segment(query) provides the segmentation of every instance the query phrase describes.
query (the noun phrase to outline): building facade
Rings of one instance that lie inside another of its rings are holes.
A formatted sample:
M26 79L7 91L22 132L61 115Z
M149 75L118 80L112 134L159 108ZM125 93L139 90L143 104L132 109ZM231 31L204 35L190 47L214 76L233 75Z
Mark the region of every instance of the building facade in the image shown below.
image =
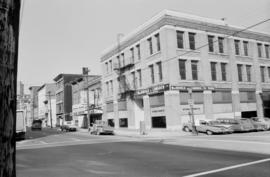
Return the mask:
M223 21L204 18L172 11L165 10L157 15L125 37L120 39L117 44L104 51L101 58L102 69L103 107L103 119L114 122L116 128L125 128L138 129L141 125L145 125L147 129L160 128L175 130L181 129L182 124L190 120L191 106L196 121L202 119L213 119L221 117L235 118L257 116L262 118L264 113L269 115L268 107L270 91L270 60L269 55L270 35L247 30L229 25Z
M87 92L88 90L89 100L89 114L90 124L95 122L93 121L97 120L101 120L102 118L102 105L101 84L101 76L91 75L74 80L72 83L72 91L73 103L72 108L74 125L75 125L81 128L87 128L88 126L88 122L87 113L88 115L87 106ZM88 77L88 79L85 78Z
M71 120L72 122L72 89L71 82L76 79L80 78L84 75L78 74L58 74L54 79L54 80L56 83L56 89L55 93L56 97L56 114L57 126L59 126L66 123L70 123Z
M28 125L32 125L32 123L34 119L38 119L38 99L37 90L38 90L40 86L31 86L30 88L29 86L30 96L30 117L28 121Z
M47 83L43 85L37 90L38 98L38 118L43 121L43 124L41 124L45 127L56 127L57 123L56 118L56 100L55 96L56 84L54 83Z

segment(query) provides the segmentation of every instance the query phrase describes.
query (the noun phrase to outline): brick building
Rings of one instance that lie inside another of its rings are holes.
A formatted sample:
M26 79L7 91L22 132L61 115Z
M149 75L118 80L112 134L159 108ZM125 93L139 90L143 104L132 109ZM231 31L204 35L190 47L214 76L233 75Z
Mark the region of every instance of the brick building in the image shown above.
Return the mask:
M138 129L141 123L145 124L147 129L157 128L180 129L183 123L190 119L190 107L189 103L194 105L195 120L206 119L213 119L221 117L235 118L257 116L262 117L264 112L269 115L268 107L270 91L270 59L269 55L270 35L249 30L229 25L225 21L205 18L172 11L164 10L123 38L117 43L103 52L101 57L102 71L102 83L104 99L103 118L114 123L116 128L127 127L133 129ZM192 90L192 99L187 91Z

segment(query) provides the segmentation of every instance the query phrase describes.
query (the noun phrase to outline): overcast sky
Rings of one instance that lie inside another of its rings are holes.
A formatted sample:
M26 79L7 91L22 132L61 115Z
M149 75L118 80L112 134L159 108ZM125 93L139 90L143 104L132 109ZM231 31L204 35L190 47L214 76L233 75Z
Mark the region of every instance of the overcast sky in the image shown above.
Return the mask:
M117 33L127 34L159 12L166 9L217 19L226 18L229 24L246 27L266 19L270 18L270 0L21 0L24 1L22 15L20 37L18 79L24 83L27 90L30 85L41 85L45 83L53 82L53 78L60 73L81 73L81 67L89 67L91 71L90 74L101 74L100 63L100 55L103 50L116 42ZM256 27L256 29L270 34L270 22Z

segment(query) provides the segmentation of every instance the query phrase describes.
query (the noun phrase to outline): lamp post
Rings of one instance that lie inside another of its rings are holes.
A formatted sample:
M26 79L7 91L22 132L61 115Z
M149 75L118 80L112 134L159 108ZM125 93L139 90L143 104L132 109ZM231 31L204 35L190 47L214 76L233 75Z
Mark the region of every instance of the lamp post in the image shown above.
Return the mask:
M49 102L50 110L50 122L51 126L50 124L51 128L53 127L52 124L52 113L51 102L51 98L52 94L51 96L51 91L48 91Z
M194 117L193 107L194 101L192 98L192 88L188 87L190 88L186 88L188 89L189 98L188 102L190 103L188 103L190 107L190 113L192 125L192 134L194 135L198 135L198 133L196 129Z

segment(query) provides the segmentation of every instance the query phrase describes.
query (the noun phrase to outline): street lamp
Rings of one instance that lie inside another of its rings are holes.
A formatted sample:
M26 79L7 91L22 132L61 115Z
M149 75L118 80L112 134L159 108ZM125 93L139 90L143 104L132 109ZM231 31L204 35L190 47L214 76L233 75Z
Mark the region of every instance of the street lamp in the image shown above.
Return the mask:
M192 124L192 134L194 135L198 135L198 133L196 129L194 117L193 107L194 101L192 98L192 88L190 87L188 88L187 88L189 96L189 100L187 101L190 103L188 103L190 107L190 113Z

